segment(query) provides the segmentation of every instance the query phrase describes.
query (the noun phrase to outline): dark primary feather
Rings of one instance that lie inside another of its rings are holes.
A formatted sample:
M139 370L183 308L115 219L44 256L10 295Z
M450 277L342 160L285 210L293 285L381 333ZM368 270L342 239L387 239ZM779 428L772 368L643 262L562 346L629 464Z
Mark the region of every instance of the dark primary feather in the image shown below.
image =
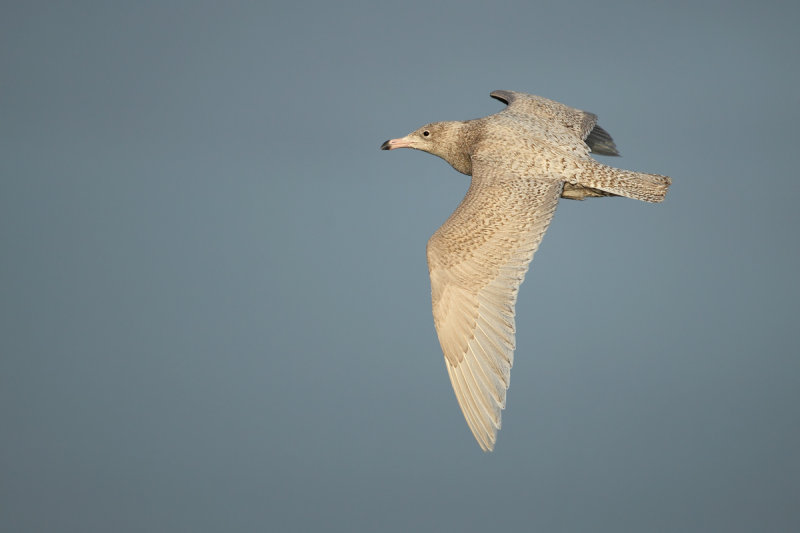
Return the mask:
M595 125L585 140L585 142L589 147L593 154L612 156L618 156L620 155L610 134L598 125Z

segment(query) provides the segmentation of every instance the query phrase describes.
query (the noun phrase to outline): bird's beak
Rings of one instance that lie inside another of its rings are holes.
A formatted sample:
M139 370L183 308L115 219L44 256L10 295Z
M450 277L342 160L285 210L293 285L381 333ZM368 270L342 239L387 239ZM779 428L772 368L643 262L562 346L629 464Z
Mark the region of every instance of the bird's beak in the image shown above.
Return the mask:
M398 148L411 148L411 141L406 137L401 138L388 140L383 143L380 148L382 150L390 150Z

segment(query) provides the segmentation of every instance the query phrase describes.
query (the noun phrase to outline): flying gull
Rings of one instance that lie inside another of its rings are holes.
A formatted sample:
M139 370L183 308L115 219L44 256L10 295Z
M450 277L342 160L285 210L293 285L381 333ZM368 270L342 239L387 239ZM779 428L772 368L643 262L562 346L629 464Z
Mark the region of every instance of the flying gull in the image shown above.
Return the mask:
M427 257L431 283L434 322L453 389L469 428L484 451L493 451L505 403L515 346L515 305L519 287L556 209L559 198L582 199L590 197L621 196L649 202L662 202L671 182L669 177L614 168L595 161L589 154L619 155L611 136L597 124L597 116L545 98L517 92L498 90L490 95L508 105L502 111L480 119L430 123L404 137L385 141L380 149L413 148L441 157L459 172L473 177L465 198L446 222L436 231L427 244Z

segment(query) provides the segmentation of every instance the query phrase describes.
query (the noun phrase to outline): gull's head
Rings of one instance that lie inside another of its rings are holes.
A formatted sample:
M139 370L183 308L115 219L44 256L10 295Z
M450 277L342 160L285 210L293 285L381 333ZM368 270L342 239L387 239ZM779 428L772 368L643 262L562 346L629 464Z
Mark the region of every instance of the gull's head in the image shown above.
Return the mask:
M471 164L468 152L468 145L465 126L466 122L448 121L450 122L437 122L428 124L401 138L388 140L381 145L381 150L392 150L398 148L410 148L423 151L442 158L453 166L457 171L467 174L471 174Z
M437 147L446 145L454 139L454 130L462 123L456 122L436 122L425 125L404 137L385 141L380 148L383 150L392 150L398 148L410 148L425 151L439 156Z

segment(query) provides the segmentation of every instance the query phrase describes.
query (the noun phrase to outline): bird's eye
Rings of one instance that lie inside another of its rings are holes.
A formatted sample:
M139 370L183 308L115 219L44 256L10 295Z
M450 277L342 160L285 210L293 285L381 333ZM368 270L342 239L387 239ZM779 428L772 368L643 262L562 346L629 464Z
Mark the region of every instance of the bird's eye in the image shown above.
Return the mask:
M431 133L427 130L426 130L422 132L423 136L428 137L430 134Z

